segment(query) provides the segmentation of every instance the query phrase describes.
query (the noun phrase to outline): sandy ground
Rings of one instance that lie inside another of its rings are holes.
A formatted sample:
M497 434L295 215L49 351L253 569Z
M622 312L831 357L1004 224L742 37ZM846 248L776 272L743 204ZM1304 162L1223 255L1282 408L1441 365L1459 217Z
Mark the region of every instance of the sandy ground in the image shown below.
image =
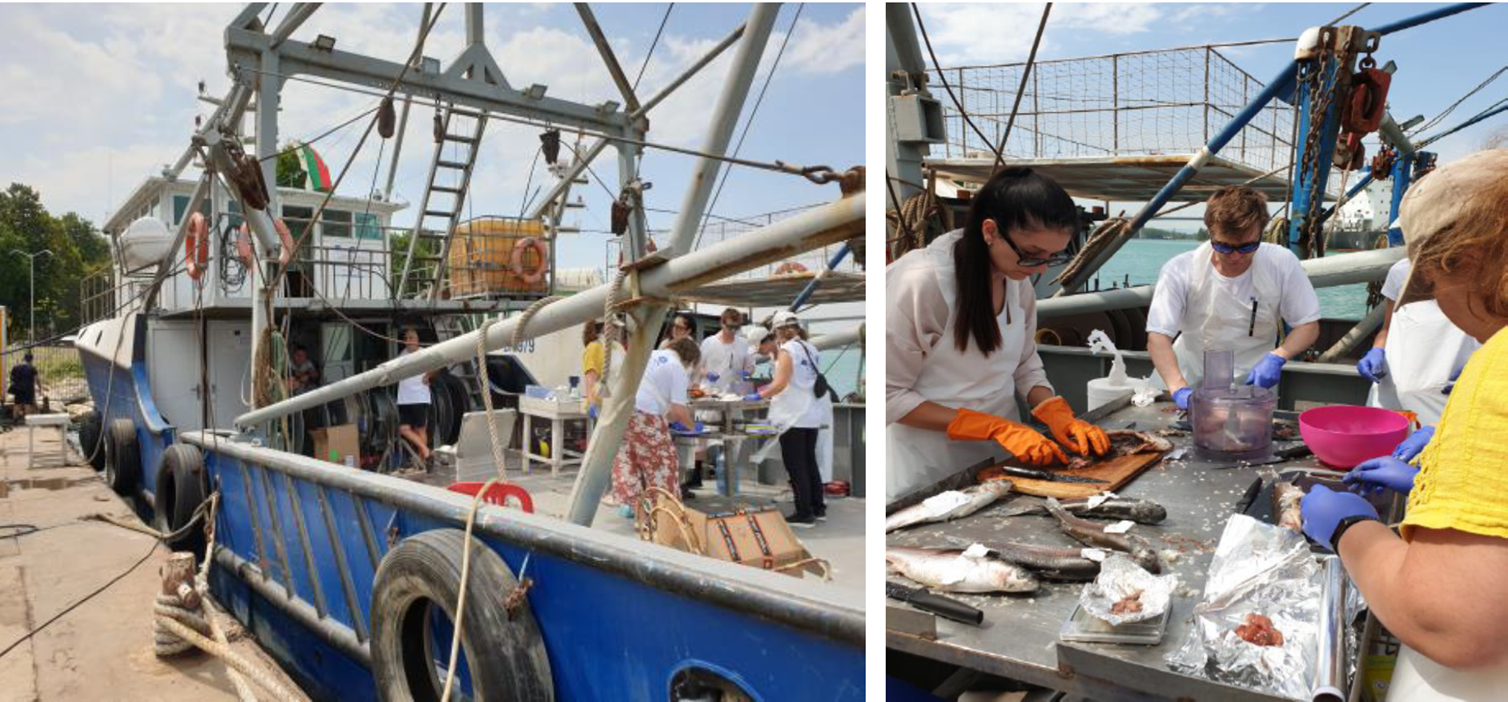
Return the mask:
M84 514L105 513L135 520L132 510L88 467L27 467L27 430L23 428L0 434L0 477L8 486L8 495L0 498L0 524L33 524L44 531L21 537L0 538L0 650L118 575L151 552L150 556L123 579L0 657L0 702L15 700L235 700L234 689L221 662L200 652L163 662L152 654L152 602L161 583L158 571L169 555L151 537L97 521L79 521ZM236 651L261 663L291 689L297 689L251 640L235 641ZM56 432L37 449L57 450ZM220 620L228 632L240 629L223 613Z
M795 529L794 533L814 556L827 560L832 570L832 585L851 592L862 593L864 588L864 498L828 499L828 519L809 529ZM565 514L576 475L575 468L569 468L552 477L547 468L536 464L528 475L520 471L521 460L518 452L510 450L506 460L509 467L508 479L530 491L537 513L559 516ZM791 493L786 485L762 485L752 480L741 480L736 501L749 505L767 505L773 503L785 513L794 511ZM614 533L637 538L631 520L620 516L615 507L599 506L592 527ZM464 480L486 481L496 473L479 472L460 476ZM697 494L710 497L714 494L714 481L708 479L706 487L696 490ZM431 476L423 476L424 482L443 482ZM691 507L697 507L697 500L686 503Z

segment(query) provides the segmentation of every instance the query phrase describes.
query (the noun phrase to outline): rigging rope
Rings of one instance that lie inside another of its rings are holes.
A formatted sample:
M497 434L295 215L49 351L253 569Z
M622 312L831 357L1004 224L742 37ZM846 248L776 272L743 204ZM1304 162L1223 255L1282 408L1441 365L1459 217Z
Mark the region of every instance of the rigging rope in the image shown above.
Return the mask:
M998 161L1003 162L1003 156L993 143L973 121L948 82L945 73L942 69L932 46L919 10L919 5L914 2L910 4L918 29L936 72L942 84L962 119L995 153Z
M1030 77L1041 40L1044 33L1053 3L1049 2L1045 5L1027 61L1023 69L1021 79L1007 123L999 145L995 150L996 156L995 169L999 170L1005 166L1003 155Z
M1466 100L1484 89L1508 70L1508 64L1497 70L1486 79L1463 95L1435 117L1409 130L1410 135L1421 133L1436 126Z

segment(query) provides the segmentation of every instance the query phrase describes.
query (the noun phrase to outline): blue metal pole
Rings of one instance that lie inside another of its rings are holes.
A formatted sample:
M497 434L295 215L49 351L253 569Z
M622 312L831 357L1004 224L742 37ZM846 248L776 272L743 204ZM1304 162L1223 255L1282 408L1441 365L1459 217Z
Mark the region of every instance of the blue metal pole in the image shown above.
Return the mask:
M1305 252L1301 240L1301 234L1308 224L1309 207L1317 201L1323 202L1339 132L1338 124L1340 105L1332 101L1324 115L1315 115L1316 90L1309 88L1310 84L1306 79L1316 71L1320 71L1319 80L1312 83L1319 91L1338 80L1340 70L1344 68L1339 61L1331 58L1322 66L1315 64L1306 65L1301 71L1301 76L1299 141L1296 145L1293 198L1290 204L1291 218L1289 224L1288 247L1302 258ZM1313 173L1303 166L1309 159L1306 140L1302 135L1308 134L1315 119L1322 120L1321 135L1317 143Z
M835 269L849 254L852 248L846 241L831 258L825 269L810 281L790 305L789 310L793 312L797 311L815 292L826 273Z
M1419 154L1417 151L1409 154L1400 154L1393 165L1391 176L1393 180L1393 185L1387 234L1390 246L1398 246L1404 243L1401 229L1393 225L1397 218L1401 202L1408 188L1411 184L1415 161Z
M1377 27L1368 30L1384 35L1410 28L1467 11L1489 5L1494 3L1458 3L1460 4L1445 5L1438 8L1415 16Z

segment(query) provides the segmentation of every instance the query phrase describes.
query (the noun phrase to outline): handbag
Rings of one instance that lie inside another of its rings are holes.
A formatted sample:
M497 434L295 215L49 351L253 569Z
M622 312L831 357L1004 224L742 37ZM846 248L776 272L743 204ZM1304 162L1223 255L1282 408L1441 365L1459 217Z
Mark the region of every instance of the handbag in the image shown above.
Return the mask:
M825 396L829 397L834 402L840 401L838 396L829 383L815 361L811 356L807 342L803 341L800 344L804 353L816 372L816 379L813 388L815 397L820 398Z

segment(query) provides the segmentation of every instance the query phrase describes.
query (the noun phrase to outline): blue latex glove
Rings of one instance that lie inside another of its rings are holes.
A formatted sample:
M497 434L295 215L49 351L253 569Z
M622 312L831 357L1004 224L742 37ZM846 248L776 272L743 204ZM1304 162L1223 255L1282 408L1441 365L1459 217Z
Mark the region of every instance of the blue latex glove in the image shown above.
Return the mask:
M1378 515L1375 509L1367 500L1359 495L1343 491L1333 491L1321 484L1314 484L1302 499L1301 506L1304 534L1333 552L1335 548L1331 541L1335 530L1341 521L1350 517L1369 517L1377 520Z
M1265 388L1271 388L1278 384L1281 377L1281 370L1286 362L1284 358L1268 352L1252 369L1244 383L1248 385L1255 385Z
M1448 382L1442 389L1442 393L1446 395L1451 394L1455 383L1464 369L1464 365L1462 368L1458 369L1449 377Z
M691 431L687 426L680 422L673 422L668 426L673 432L687 433Z
M737 375L740 380L747 380L751 377L751 373L749 370L741 369L737 371Z
M718 373L714 372L707 372L705 378L710 382L714 383L718 381L720 377Z
M1374 347L1366 353L1356 366L1359 374L1371 382L1375 383L1387 377L1389 372L1384 349L1379 347Z
M1419 469L1397 458L1386 456L1376 458L1363 462L1345 474L1342 481L1351 486L1352 491L1364 494L1370 492L1374 494L1381 493L1384 488L1407 495L1411 490Z
M1192 388L1185 387L1178 390L1173 393L1172 398L1178 408L1182 410L1188 410L1191 397L1193 392Z
M1435 430L1433 426L1425 426L1412 433L1393 450L1392 456L1405 462L1411 462L1425 447L1432 438Z
M598 419L599 413L599 409L597 405L589 405L587 413L590 419L594 420Z
M757 392L753 393L750 393L742 399L747 402L759 402L763 400L763 397Z

